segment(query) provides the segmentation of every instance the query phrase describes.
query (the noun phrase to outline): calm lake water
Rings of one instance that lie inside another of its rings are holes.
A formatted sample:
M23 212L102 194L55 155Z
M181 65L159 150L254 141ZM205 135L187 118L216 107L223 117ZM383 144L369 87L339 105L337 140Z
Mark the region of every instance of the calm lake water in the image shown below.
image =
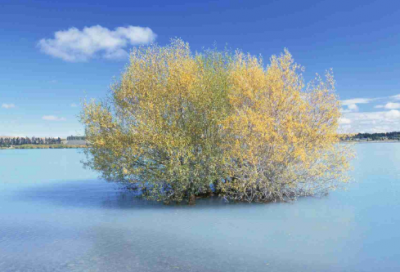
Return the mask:
M227 204L219 200L205 200L194 207L182 206L166 206L135 199L115 184L98 179L96 173L83 169L80 162L84 157L79 150L0 150L0 272L24 271L135 271L139 272L154 271L315 271L400 271L400 144L393 143L357 144L358 159L354 161L353 182L346 191L336 191L323 198L304 198L294 203L252 204Z

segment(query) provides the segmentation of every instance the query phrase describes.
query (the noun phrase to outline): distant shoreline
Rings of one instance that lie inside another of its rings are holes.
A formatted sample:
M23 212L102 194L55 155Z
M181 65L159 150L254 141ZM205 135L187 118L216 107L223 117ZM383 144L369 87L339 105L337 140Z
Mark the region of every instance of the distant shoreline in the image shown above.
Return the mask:
M85 148L88 146L84 145L75 145L57 144L43 145L39 144L37 145L27 144L25 145L16 145L8 147L0 147L1 150L18 149L68 149Z
M23 145L18 145L7 147L0 147L0 150L21 149L78 149L87 148L87 145L83 145L53 144L46 145L44 144L39 144L35 145L31 144L27 144ZM398 140L361 140L357 141L353 140L341 141L341 142L346 143L400 143L400 141Z

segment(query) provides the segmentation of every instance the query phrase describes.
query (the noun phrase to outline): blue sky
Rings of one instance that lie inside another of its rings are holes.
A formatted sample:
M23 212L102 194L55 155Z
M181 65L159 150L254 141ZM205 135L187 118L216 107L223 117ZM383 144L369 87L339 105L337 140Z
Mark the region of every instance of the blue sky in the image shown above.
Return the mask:
M337 92L343 102L343 116L341 120L341 131L352 132L400 131L400 13L400 1L265 1L176 1L101 1L54 1L40 1L0 0L0 135L17 136L64 136L83 133L83 128L77 120L82 98L101 98L107 94L110 84L118 78L127 63L127 52L134 46L154 41L162 45L167 44L172 37L179 37L188 42L193 50L214 46L236 48L268 58L288 48L297 62L306 67L305 79L310 79L316 74L333 67L337 84Z

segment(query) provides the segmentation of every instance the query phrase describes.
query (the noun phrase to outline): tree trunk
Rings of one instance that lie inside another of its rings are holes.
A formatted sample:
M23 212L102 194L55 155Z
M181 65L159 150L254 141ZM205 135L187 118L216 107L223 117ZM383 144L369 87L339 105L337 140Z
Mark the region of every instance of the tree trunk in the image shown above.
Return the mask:
M189 195L189 203L187 204L191 205L195 205L196 198L195 193L194 195L193 193Z

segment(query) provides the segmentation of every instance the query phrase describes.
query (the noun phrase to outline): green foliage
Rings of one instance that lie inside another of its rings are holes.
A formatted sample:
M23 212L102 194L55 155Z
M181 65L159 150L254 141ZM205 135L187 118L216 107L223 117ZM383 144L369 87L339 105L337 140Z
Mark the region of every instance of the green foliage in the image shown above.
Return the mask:
M47 144L45 145L56 144L61 144L62 142L61 138L54 138L40 137L42 138L36 137L30 137L32 138L26 137L0 137L0 147L18 146L23 145L40 145Z
M85 136L76 136L70 135L72 136L68 136L67 139L68 141L79 140L83 140L81 141L85 140Z
M361 133L344 135L340 136L342 137L344 141L395 141L400 141L400 132L388 132L386 133Z

